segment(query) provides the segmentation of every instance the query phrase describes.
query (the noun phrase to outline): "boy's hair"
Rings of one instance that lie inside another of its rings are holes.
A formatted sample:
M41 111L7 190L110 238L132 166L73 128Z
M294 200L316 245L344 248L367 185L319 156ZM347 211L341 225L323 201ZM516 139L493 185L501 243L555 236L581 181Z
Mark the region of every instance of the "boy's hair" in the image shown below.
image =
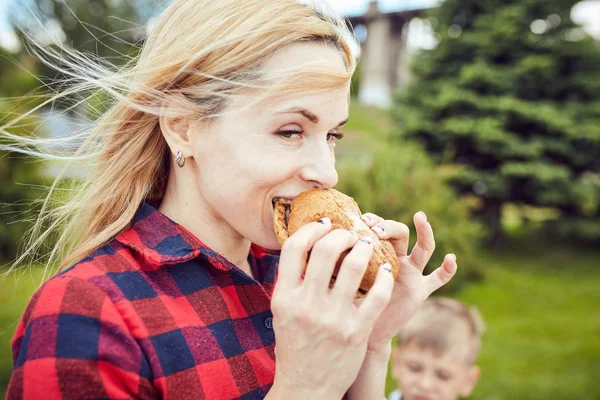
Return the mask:
M427 299L398 335L397 345L401 346L413 341L422 346L429 347L442 352L462 342L468 345L468 362L474 363L481 347L481 337L484 331L484 324L480 314L475 307L469 307L460 301L447 298L438 297Z

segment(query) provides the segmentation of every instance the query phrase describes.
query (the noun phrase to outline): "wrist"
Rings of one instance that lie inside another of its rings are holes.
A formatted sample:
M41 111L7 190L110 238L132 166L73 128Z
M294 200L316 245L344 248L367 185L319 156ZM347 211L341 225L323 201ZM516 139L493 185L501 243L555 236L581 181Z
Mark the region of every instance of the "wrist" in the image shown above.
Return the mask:
M356 380L349 389L347 398L350 400L376 399L385 398L385 386L387 378L388 366L391 355L392 348L391 341L386 345L381 345L368 350Z
M303 400L309 398L315 398L327 400L339 400L344 394L338 395L334 394L333 391L328 388L323 386L315 387L296 382L284 376L276 374L273 384L264 400Z
M378 343L369 343L366 354L366 358L383 361L388 362L391 355L392 349L392 343L391 338L390 340Z

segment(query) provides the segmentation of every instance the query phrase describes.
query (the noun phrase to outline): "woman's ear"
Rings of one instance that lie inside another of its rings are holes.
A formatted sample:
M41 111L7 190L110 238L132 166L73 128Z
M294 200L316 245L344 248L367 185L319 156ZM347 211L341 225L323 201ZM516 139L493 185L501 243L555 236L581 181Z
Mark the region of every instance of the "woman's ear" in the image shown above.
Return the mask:
M184 158L192 156L193 152L192 147L191 134L190 129L192 125L191 121L189 119L166 116L162 114L159 118L159 123L162 134L173 154L175 154L179 151L181 151Z
M481 371L479 367L473 364L469 369L462 386L460 393L461 397L467 397L471 394L481 375Z

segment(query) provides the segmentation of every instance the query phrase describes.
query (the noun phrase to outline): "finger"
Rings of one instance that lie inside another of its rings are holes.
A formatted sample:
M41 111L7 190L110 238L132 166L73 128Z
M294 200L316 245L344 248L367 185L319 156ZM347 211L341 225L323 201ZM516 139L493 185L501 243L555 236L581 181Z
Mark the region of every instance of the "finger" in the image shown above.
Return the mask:
M435 291L450 281L455 274L457 270L457 266L456 257L454 254L447 254L444 259L441 266L434 271L426 277L427 282L429 289L429 295Z
M313 246L304 278L304 285L314 293L316 293L328 291L332 276L337 262L343 252L353 247L358 240L357 236L349 231L340 229L336 229L317 241Z
M417 233L417 241L410 254L410 262L422 272L433 254L435 247L435 242L432 228L424 212L417 212L413 219Z
M407 255L408 251L409 239L410 231L407 225L393 220L385 220L371 228L377 235L381 239L388 239L392 244L398 257Z
M369 228L370 228L383 221L384 219L381 217L375 214L371 213L366 213L361 216L361 218L366 224Z
M361 325L368 327L370 331L377 320L386 307L390 300L394 284L394 279L391 271L391 267L389 264L385 264L379 267L375 282L358 308L357 313L357 318L361 321Z
M335 284L332 290L332 294L345 298L354 299L357 291L359 288L366 270L368 266L373 253L373 246L367 237L357 242L348 255L344 258L336 279Z
M308 257L308 253L317 241L331 231L332 224L329 218L323 218L322 220L304 225L284 242L282 246L278 271L277 286L286 289L298 286L301 282L301 277L305 269Z

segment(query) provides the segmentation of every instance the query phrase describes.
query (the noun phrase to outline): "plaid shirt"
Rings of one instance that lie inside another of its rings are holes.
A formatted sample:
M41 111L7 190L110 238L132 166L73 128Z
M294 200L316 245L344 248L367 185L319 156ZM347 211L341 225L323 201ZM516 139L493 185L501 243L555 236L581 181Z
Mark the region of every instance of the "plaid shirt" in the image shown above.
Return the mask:
M82 261L46 282L33 296L18 326L13 340L14 370L9 386L7 399L131 399L263 399L274 381L275 363L274 350L275 342L270 305L279 255L253 245L248 256L255 280L200 242L195 236L146 203L136 214L132 227Z

